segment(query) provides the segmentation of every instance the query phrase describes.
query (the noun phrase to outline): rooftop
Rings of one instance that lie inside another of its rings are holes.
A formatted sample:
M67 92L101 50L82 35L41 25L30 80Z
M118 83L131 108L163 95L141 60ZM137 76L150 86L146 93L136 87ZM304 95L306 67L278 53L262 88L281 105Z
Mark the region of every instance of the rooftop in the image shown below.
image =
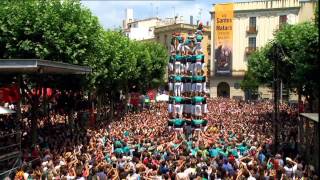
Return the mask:
M161 32L165 31L178 30L178 29L183 30L196 30L197 26L198 25L194 25L183 23L179 23L175 24L171 24L162 26L156 26L155 28L155 32ZM203 26L205 30L205 32L211 32L210 26Z
M150 18L145 19L135 20L134 21L127 23L130 24L140 22L154 20L162 20L160 18L156 17L152 17Z

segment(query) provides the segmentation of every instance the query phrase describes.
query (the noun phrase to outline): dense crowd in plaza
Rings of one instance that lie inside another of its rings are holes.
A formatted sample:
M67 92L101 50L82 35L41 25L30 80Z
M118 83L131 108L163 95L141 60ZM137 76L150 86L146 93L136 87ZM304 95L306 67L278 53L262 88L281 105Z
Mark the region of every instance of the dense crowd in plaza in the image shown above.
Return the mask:
M297 117L296 110L284 104L281 105L281 119L285 123L280 134L281 144L278 153L272 153L273 146L271 120L272 105L269 101L245 103L227 99L210 99L207 101L209 112L206 116L209 124L200 131L186 128L182 131L177 131L167 126L168 116L166 104L159 103L141 112L130 112L120 119L109 122L100 123L94 128L85 128L76 123L73 129L57 122L42 126L39 130L38 144L31 147L31 144L24 144L23 153L23 165L15 175L15 179L97 179L101 180L108 179L128 179L132 180L145 179L215 179L309 179L316 178L315 168L303 162L303 157L296 153L297 128L295 122ZM284 144L290 144L286 148ZM31 163L27 163L34 159Z

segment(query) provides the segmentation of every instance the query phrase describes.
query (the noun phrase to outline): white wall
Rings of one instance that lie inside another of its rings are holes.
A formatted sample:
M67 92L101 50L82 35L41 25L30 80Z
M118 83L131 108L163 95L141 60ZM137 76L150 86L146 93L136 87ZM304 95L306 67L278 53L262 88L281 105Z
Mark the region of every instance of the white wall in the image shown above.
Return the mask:
M130 23L131 27L129 30L128 35L130 39L141 40L154 38L154 28L159 20L157 19L151 19L147 20L143 20Z
M288 9L286 10L274 10L259 12L260 11L255 12L239 13L241 12L235 14L233 28L233 71L238 71L247 70L247 57L245 54L245 49L249 46L248 41L249 37L256 37L256 47L260 48L266 45L269 41L273 39L273 33L278 29L279 25L279 15L287 15L289 23L296 24L298 21L298 9ZM256 17L257 34L247 34L247 30L249 26L249 17Z

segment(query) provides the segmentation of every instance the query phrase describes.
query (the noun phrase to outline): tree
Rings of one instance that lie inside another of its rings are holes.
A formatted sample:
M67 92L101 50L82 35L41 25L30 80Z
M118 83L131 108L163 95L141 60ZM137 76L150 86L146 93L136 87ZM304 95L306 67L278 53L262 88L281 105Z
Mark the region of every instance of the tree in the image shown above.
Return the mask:
M253 95L256 95L258 92L259 83L256 79L251 69L248 69L248 70L244 77L243 81L241 81L240 86L242 90L246 93L246 99L253 99Z
M241 83L241 88L244 90L255 90L257 84L262 84L271 86L272 82L272 63L267 57L267 53L269 52L270 46L271 45L266 45L266 46L255 52L248 57L248 70L245 75L244 79Z
M144 94L146 90L147 90L151 88L157 88L162 84L165 73L165 68L168 62L168 54L166 48L162 45L156 42L136 42L140 45L136 46L138 47L138 52L142 52L141 53L139 57L138 60L137 68L141 70L141 71L140 75L136 81L137 81L143 91Z
M99 42L100 34L102 30L97 18L87 9L81 6L80 1L76 0L64 1L57 0L47 1L18 1L2 0L0 4L0 58L32 58L66 62L67 63L83 65L88 63L92 59L98 59L97 52L99 52L97 42ZM43 87L44 83L43 79L39 76L24 76L23 82L35 82L33 83L22 83L22 87L25 98L28 98L30 104L32 104L32 116L31 121L33 132L33 142L35 142L36 136L36 123L39 107L41 103L39 95L29 96L31 87L39 89Z
M273 73L274 63L271 61L278 61L279 65L279 77L285 85L293 91L298 91L299 94L306 96L309 101L311 101L315 98L319 88L319 82L317 76L319 60L318 61L317 54L319 53L318 44L319 40L318 29L312 21L294 25L285 25L279 30L275 32L274 39L263 48L250 56L248 60L248 68L252 74L260 84L271 84L273 77Z
M90 64L93 69L93 73L91 75L91 83L95 88L99 98L105 102L107 98L113 111L114 102L119 101L117 94L121 91L126 96L126 100L128 100L128 95L130 87L134 86L139 87L139 91L145 91L152 86L159 84L160 83L156 83L164 77L167 55L167 50L161 45L154 42L142 42L130 40L120 32L114 31L108 31L103 33L100 39L101 43L100 52L100 58L91 60ZM101 101L99 107L103 105Z
M292 89L297 90L299 94L306 96L310 104L312 104L312 102L316 97L318 93L319 85L319 81L317 77L317 73L319 72L319 60L317 56L319 52L318 46L319 38L318 29L313 22L304 23L295 25L288 25L284 27L281 31L277 32L275 36L275 41L281 46L282 62L283 62L280 66L282 70L279 71L284 73L282 73L281 78L287 81L288 86Z

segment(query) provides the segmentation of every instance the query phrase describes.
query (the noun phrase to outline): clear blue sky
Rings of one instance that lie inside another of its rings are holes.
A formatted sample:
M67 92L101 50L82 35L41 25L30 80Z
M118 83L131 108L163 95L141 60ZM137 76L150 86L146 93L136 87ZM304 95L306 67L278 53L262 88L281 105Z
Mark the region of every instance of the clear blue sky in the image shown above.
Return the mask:
M89 8L99 19L104 28L114 28L122 26L122 21L125 16L125 8L133 8L133 13L134 19L141 19L148 18L153 16L154 17L158 14L159 18L173 17L174 13L177 15L184 17L185 22L189 23L189 16L192 15L194 16L194 22L200 18L204 25L208 20L210 23L210 16L209 12L212 8L212 4L216 3L229 2L233 2L233 0L188 0L184 1L180 0L178 1L172 0L168 1L160 0L148 1L144 0L136 1L131 1L113 0L115 1L107 0L82 0L81 2L84 6ZM201 8L201 15L199 18L199 12Z

